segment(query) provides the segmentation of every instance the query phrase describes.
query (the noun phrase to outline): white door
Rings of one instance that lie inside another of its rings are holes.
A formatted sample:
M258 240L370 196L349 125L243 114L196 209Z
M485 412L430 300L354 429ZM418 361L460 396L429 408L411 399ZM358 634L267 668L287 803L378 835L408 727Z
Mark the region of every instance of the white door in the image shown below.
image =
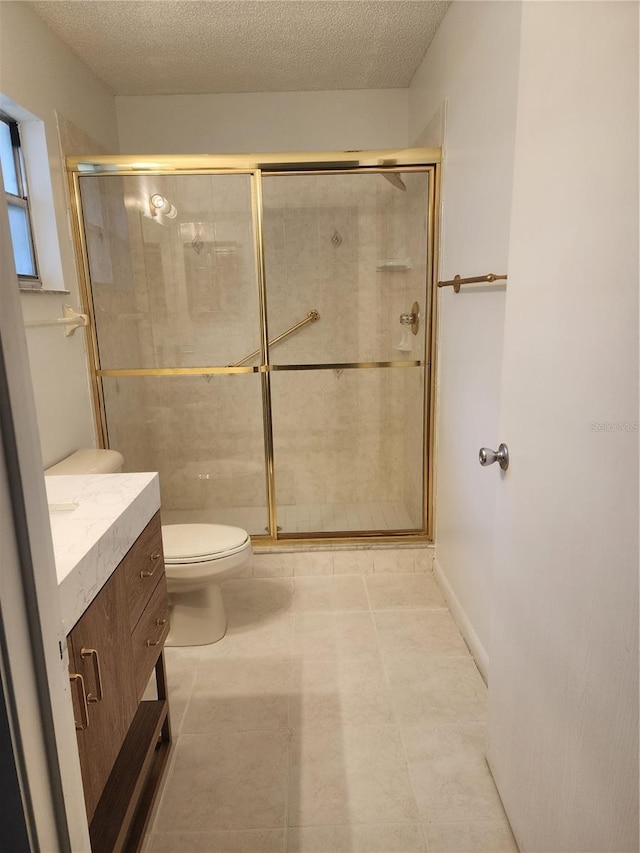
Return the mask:
M505 336L500 435L491 439L508 443L511 459L509 471L487 468L486 476L502 478L497 507L494 599L489 674L489 761L520 847L532 853L600 853L638 850L638 8L636 3L523 3L521 55Z

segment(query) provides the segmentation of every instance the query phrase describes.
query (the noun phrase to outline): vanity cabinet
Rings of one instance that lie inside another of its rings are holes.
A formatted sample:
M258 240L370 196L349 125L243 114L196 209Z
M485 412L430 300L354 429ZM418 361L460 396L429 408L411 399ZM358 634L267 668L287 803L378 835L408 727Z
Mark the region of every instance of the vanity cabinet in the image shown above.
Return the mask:
M158 786L170 743L170 727L164 670L163 647L168 631L168 605L159 512L144 530L68 636L69 663L81 769L93 852L105 851L136 850L141 842L147 818ZM141 700L155 667L158 700Z
M88 818L92 817L137 709L134 673L130 665L131 656L129 624L122 617L128 607L124 577L116 570L68 637L70 672L82 676L81 682L74 678L74 702L76 706L76 723L78 744Z

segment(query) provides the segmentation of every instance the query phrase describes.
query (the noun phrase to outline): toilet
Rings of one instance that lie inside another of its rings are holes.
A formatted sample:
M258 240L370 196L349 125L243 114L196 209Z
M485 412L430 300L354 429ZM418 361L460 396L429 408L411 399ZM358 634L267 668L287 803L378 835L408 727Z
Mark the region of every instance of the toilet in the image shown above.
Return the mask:
M162 526L162 533L166 575L170 606L170 630L165 646L188 646L210 644L222 639L226 633L227 619L222 598L221 584L246 570L252 564L252 545L248 533L240 528L215 524L174 524ZM115 450L81 449L45 471L46 476L77 474L97 474L120 473L124 462L122 455Z
M236 576L252 563L252 546L248 533L241 528L214 524L172 524L162 526L162 533L166 575L170 597L170 632L165 645L172 646L187 646L214 643L221 639L226 632L227 622L221 591L221 583Z

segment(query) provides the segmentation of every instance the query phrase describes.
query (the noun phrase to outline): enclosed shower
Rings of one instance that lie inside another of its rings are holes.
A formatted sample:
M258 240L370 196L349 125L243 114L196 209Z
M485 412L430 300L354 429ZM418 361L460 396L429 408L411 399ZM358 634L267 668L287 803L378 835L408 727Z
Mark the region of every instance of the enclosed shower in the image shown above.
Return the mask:
M215 522L243 527L253 536L268 540L419 535L429 533L431 371L433 342L432 279L437 160L433 151L413 150L384 158L377 154L270 156L247 164L243 158L78 157L69 162L70 185L76 209L86 308L92 318L90 356L98 430L102 444L122 451L127 471L159 471L164 522Z

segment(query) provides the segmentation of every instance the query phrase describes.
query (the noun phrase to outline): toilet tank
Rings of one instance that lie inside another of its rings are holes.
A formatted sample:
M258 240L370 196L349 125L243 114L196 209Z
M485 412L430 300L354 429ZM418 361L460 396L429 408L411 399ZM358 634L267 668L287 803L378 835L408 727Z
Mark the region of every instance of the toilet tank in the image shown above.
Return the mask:
M120 473L124 462L123 456L116 450L95 449L80 449L51 467L45 470L45 476L63 475Z

